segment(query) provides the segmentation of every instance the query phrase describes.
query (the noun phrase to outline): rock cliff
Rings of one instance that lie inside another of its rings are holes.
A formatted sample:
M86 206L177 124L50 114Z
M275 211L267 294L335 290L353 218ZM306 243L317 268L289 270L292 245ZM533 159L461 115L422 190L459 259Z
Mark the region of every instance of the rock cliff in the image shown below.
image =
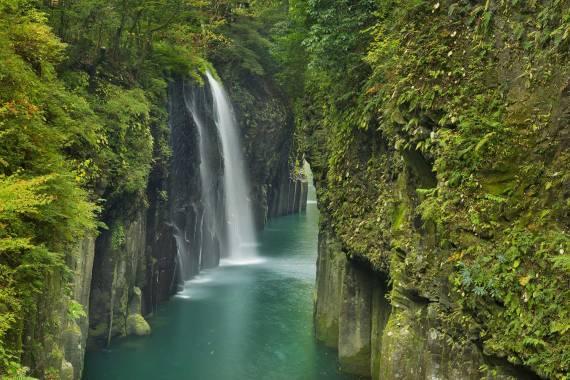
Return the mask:
M568 39L553 37L568 28L568 2L488 2L484 5L466 1L380 3L358 2L364 10L345 13L325 2L314 5L310 43L317 52L335 48L347 31L336 33L330 22L350 29L354 36L351 55L317 55L310 62L317 72L308 71L307 91L300 103L307 158L314 172L322 218L315 322L318 337L331 346L338 347L341 366L347 371L380 379L565 378L570 368L568 354L568 264L568 162L569 90ZM347 81L337 68L339 59L356 76ZM369 34L362 32L362 23L367 23ZM377 13L368 12L366 7L376 7Z

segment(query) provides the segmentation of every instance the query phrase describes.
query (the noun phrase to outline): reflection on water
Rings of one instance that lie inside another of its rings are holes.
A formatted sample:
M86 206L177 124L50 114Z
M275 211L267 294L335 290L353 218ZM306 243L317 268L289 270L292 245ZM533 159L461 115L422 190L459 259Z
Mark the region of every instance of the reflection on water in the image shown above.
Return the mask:
M154 332L148 337L124 339L114 343L109 350L88 353L84 379L93 380L158 380L162 379L247 380L262 379L273 380L350 379L337 371L336 353L316 343L313 336L312 305L314 288L318 213L315 203L309 203L306 215L289 216L277 219L270 223L262 235L258 250L263 259L250 264L226 262L219 268L207 270L186 284L183 290L169 302L161 306L155 316L149 319Z

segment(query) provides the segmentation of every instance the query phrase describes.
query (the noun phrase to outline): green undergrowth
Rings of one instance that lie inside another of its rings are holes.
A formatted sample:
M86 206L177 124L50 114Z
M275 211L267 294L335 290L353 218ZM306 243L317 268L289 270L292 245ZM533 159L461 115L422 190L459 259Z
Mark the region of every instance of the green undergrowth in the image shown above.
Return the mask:
M488 1L477 4L466 1L393 0L379 3L360 2L295 2L296 13L305 15L291 30L293 42L299 29L304 31L305 38L299 45L308 56L303 95L297 97L298 121L308 141L303 147L316 175L320 207L331 216L330 223L349 254L367 259L377 269L393 275L403 270L406 275L406 286L417 289L424 298L446 301L439 317L451 326L459 326L457 334L472 335L482 343L485 352L528 367L543 377L565 379L570 370L570 332L569 213L570 165L568 149L570 50L570 4L566 1Z
M146 191L149 173L152 166L166 174L170 157L167 97L168 80L177 76L198 77L209 65L202 54L209 41L219 38L214 26L205 26L214 13L210 4L194 1L136 1L132 2L88 0L72 1L0 0L0 377L24 378L25 374L48 379L60 378L63 358L61 331L78 316L85 315L81 305L72 300L73 281L80 281L68 266L77 259L79 241L94 235L117 215L131 215L146 205Z

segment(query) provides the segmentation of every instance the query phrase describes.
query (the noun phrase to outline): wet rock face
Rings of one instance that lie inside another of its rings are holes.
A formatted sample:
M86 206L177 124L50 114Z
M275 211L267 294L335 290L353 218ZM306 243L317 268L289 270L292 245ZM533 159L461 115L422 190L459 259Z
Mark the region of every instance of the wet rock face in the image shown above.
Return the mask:
M308 183L306 178L297 178L291 175L292 170L286 162L278 172L270 188L270 194L267 194L268 202L267 216L270 218L279 216L295 214L306 210L308 191Z
M288 101L270 79L240 73L230 66L220 65L218 71L223 80L233 104L244 145L244 153L248 164L247 168L250 176L252 204L257 226L260 230L268 219L275 216L286 215L300 211L306 204L306 187L301 179L291 179L293 169L290 158L294 126L293 114Z
M97 240L90 299L90 327L89 338L90 344L97 346L108 344L113 337L126 334L126 320L129 314L129 302L136 296L135 289L144 286L146 279L147 258L145 253L146 215L141 211L134 216L133 220L115 219L109 230L102 233Z
M383 337L386 325L390 317L392 309L390 304L386 297L389 289L385 278L371 273L372 281L372 299L371 322L370 349L370 374L373 379L381 379L381 370L384 366L382 365L383 353Z
M152 313L158 304L167 300L176 291L176 267L175 262L177 249L174 237L174 230L169 217L167 179L165 174L154 171L150 175L148 193L149 207L146 213L146 254L147 258L145 271L146 280L142 288L142 313L146 315Z
M170 216L170 220L174 229L174 234L178 236L177 242L180 250L189 260L183 263L179 263L178 274L184 271L183 277L188 277L196 274L200 271L199 254L201 239L200 219L203 213L203 209L200 185L200 169L199 136L198 131L192 120L192 116L186 105L185 96L185 81L181 79L171 83L169 91L169 119L171 138L172 157L168 181L169 181L168 199Z
M486 357L475 343L468 339L461 341L449 334L439 317L437 304L419 296L413 290L403 287L404 283L395 280L390 289L385 275L373 271L363 263L348 259L339 242L324 222L319 237L319 253L317 265L317 294L315 308L315 330L317 338L327 345L338 349L340 366L343 371L378 380L465 379L472 380L483 379L537 379L534 375L516 368L501 360ZM386 298L389 294L391 302Z
M371 273L347 260L341 287L341 300L339 318L339 338L338 342L339 360L341 367L347 372L365 376L370 374L371 345L372 296L373 291Z
M72 256L74 259L70 266L74 271L75 275L73 283L73 298L83 309L86 314L75 320L69 320L67 326L62 335L63 339L63 347L66 360L64 369L67 374L61 378L66 376L73 379L77 379L81 378L83 367L83 360L87 343L89 323L88 317L89 311L90 285L91 285L93 264L95 252L95 238L91 237L86 237L79 245L76 253Z

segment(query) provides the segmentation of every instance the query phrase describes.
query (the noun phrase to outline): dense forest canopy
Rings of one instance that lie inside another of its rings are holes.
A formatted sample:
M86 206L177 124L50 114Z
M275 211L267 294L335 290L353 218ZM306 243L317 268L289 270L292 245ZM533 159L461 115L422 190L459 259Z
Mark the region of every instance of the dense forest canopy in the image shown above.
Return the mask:
M321 173L319 203L328 211L349 255L366 259L377 270L395 274L416 273L406 280L427 291L442 272L451 284L447 310L441 310L450 326L472 332L482 341L486 351L527 367L546 377L565 379L570 369L570 235L570 154L568 150L568 116L558 104L570 91L570 5L567 0L497 1L358 0L220 1L188 0L0 0L0 374L11 376L27 373L20 365L24 356L38 360L40 350L24 337L35 334L26 318L38 315L39 299L57 282L69 282L73 248L82 237L105 228L105 214L130 212L147 201L145 193L150 170L167 171L170 154L167 103L167 81L179 76L199 80L206 69L216 72L211 62L231 62L244 76L274 77L295 111L297 125L294 155L299 165L304 154ZM420 211L412 216L409 205L396 198L391 184L404 164L412 166L421 179L410 195ZM417 232L402 221L409 219L436 233L435 257L402 263L393 258L404 251L412 259L423 245ZM75 319L84 313L78 304L68 301L68 315ZM42 322L47 326L59 323L58 316ZM138 204L123 201L135 195Z

